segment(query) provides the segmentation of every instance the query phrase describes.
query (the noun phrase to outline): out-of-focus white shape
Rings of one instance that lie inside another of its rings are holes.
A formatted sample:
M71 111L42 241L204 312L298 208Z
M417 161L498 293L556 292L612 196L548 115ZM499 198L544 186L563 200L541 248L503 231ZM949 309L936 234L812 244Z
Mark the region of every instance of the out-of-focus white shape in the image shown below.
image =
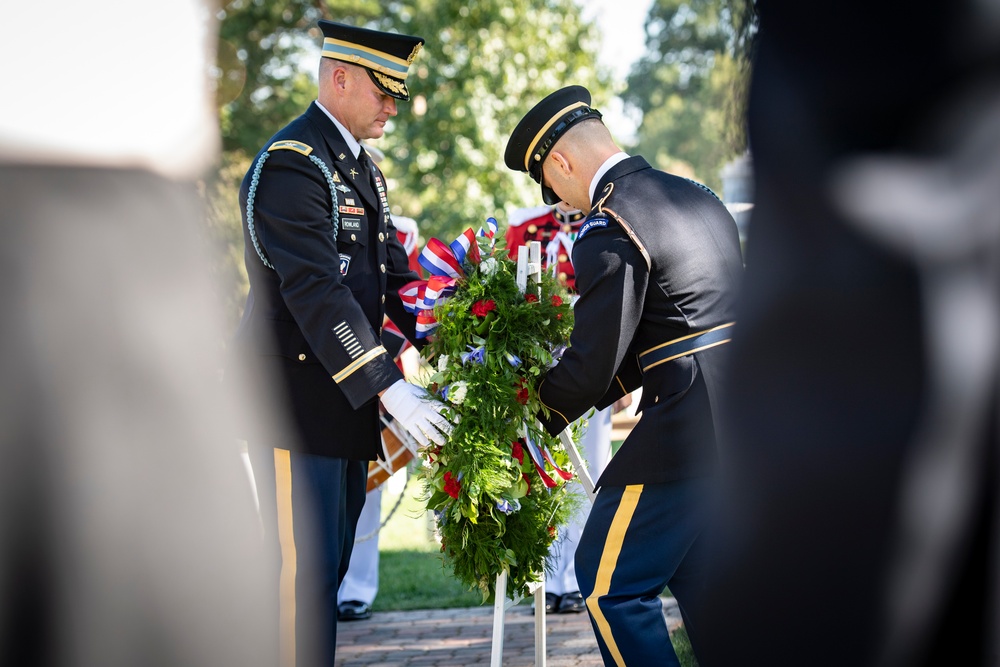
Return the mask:
M16 162L99 165L150 169L171 178L199 177L216 156L219 146L219 132L208 68L214 61L218 26L210 8L201 0L171 0L168 12L162 4L145 0L104 0L86 3L56 0L41 7L28 2L5 2L3 11L4 39L0 41L0 62L4 63L1 84L6 93L0 109L0 160Z

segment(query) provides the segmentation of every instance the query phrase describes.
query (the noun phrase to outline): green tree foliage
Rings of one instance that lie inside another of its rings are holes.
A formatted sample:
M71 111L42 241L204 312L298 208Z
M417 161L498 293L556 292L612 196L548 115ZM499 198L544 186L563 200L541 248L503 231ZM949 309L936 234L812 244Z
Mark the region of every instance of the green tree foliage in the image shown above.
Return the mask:
M316 20L325 19L361 24L380 14L378 3L374 0L232 0L221 8L218 58L218 96L224 153L241 152L252 156L275 131L302 112L316 96L316 64L322 39Z
M623 99L643 113L636 149L658 167L698 179L719 192L721 187L720 169L726 162L747 149L744 115L752 39L756 29L755 5L749 0L654 0L645 25L647 52L633 67Z
M547 94L571 82L585 85L595 94L595 104L608 97L606 78L596 70L597 38L593 27L583 23L575 0L480 0L472 4L464 0L416 0L397 16L398 29L427 37L428 43L415 62L410 85L413 102L401 105L399 114L380 144L388 155L385 170L390 179L393 208L418 220L424 237L450 238L470 226L477 229L489 215L497 218L503 228L507 214L516 207L541 204L539 188L527 175L511 172L502 163L508 135L528 108Z
M389 180L389 199L394 212L417 219L423 240L435 235L448 241L467 227L479 228L492 215L504 229L507 215L515 208L540 204L539 187L526 175L507 171L502 158L509 132L532 104L561 86L577 83L589 87L598 106L610 99L609 77L596 66L597 31L583 21L576 0L414 0L383 2L372 0L233 0L222 6L217 75L223 154L216 182L206 184L214 237L222 249L223 274L231 275L239 293L231 302L241 302L247 288L242 267L242 236L237 194L245 165L275 131L304 111L316 97L316 79L322 35L315 22L322 18L359 26L422 36L427 42L413 64L408 82L413 100L400 103L384 137L372 143L387 155L381 167Z

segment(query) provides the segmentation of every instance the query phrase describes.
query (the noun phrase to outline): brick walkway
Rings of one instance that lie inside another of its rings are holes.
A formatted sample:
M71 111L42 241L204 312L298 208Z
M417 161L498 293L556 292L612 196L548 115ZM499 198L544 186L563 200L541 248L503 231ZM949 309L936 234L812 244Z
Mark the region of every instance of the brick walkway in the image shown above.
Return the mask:
M370 620L338 624L337 667L458 667L468 665L489 665L491 660L493 615L491 605L473 608L374 613ZM546 620L546 667L602 667L602 663L588 615L581 614L549 614ZM528 605L519 605L507 611L504 622L503 667L528 667L534 665L534 618ZM663 598L665 620L672 631L681 623L673 598Z

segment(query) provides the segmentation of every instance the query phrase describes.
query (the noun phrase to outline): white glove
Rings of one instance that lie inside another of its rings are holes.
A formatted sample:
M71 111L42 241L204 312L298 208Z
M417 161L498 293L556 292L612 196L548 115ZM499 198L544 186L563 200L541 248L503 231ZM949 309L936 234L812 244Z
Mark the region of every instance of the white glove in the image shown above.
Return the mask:
M441 402L433 400L423 388L399 379L382 394L381 401L387 412L393 416L422 446L427 446L431 440L438 445L443 445L447 436L451 433L453 426L440 412L445 405Z

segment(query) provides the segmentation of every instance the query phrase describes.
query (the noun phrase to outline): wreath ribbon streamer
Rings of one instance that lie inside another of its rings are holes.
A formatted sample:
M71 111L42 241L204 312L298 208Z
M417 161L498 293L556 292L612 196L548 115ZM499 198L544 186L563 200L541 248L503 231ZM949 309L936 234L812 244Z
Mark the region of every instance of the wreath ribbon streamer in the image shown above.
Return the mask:
M405 310L417 316L416 337L425 338L433 333L438 324L433 312L435 305L454 293L458 279L464 277L465 273L462 267L467 258L471 261L478 262L480 258L480 253L477 236L487 238L492 249L498 227L495 218L489 217L486 228L480 228L477 235L470 227L449 245L436 238L431 238L420 253L418 262L431 276L426 280L417 280L406 284L398 291Z
M554 462L552 455L546 446L539 447L531 438L526 424L523 430L523 435L529 455L538 473L546 487L551 488L558 486L560 482L552 477L545 469L546 462L550 465L556 475L558 475L564 481L570 480L573 476L573 474L563 470Z

